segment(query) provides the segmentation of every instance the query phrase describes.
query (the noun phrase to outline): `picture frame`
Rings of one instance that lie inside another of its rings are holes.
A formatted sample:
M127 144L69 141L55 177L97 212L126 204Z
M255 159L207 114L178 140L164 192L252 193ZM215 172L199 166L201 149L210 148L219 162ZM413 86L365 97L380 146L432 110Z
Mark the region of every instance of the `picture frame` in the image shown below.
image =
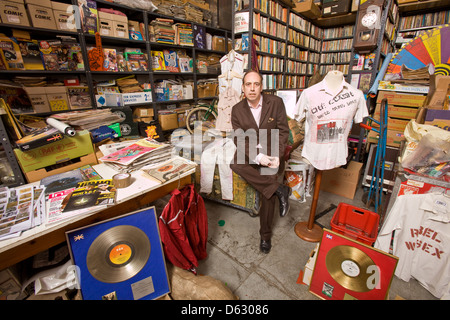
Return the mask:
M322 237L318 251L316 261L311 279L309 290L311 293L324 300L383 300L387 298L390 287L398 261L398 257L392 255L331 230L324 228Z

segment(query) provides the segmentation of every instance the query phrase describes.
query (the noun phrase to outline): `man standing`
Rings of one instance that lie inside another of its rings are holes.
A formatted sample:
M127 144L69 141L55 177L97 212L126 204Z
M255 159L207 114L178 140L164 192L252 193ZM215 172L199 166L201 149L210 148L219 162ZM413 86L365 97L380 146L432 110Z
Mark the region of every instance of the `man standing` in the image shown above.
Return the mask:
M271 248L272 224L274 215L276 198L278 197L280 206L280 214L283 218L289 212L289 197L291 193L291 188L277 181L284 171L284 155L289 135L289 129L285 107L281 98L277 96L262 94L262 76L252 69L243 76L243 91L246 98L233 106L231 119L235 137L236 151L233 162L230 166L232 170L243 178L261 194L261 205L259 214L260 220L260 234L261 238L260 249L263 253L269 253Z

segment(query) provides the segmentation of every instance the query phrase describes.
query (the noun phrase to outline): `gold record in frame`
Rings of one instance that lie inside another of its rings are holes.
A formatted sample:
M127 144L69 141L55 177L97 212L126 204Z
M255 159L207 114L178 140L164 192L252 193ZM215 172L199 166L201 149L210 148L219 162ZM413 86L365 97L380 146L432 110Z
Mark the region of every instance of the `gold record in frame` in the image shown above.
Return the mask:
M379 300L386 299L395 270L399 258L331 230L324 228L309 288L310 292L319 297L326 300L341 300L345 299L372 300Z
M139 273L146 264L149 258L151 249L150 242L146 234L140 229L136 227L128 225L120 225L107 230L102 233L94 240L89 248L86 258L86 264L87 268L93 277L102 282L109 283L117 283L129 279Z
M341 245L333 248L327 253L325 261L327 270L334 280L344 287L344 288L358 292L366 292L370 290L367 286L370 274L364 271L371 266L375 264L370 257L362 251L354 247L345 245Z

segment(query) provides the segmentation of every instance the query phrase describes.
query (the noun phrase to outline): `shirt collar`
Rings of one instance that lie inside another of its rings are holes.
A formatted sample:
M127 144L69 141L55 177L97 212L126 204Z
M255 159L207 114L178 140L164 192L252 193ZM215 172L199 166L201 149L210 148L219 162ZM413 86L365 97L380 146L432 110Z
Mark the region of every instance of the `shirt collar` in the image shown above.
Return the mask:
M257 109L261 107L262 107L263 97L263 96L261 93L260 99L258 103L257 108L253 108L249 102L248 101L247 99L248 106L252 109Z
M319 91L322 91L331 95L333 95L333 93L329 88L325 80L323 80L319 83L321 83L321 89L320 87ZM348 83L343 79L339 87L340 87L336 94L338 94L344 89L348 89Z

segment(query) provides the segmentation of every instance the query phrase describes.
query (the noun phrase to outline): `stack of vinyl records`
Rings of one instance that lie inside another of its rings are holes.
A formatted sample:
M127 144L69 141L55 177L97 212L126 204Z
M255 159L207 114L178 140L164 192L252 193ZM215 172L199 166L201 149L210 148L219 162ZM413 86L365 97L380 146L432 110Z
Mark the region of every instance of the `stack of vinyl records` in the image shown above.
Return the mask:
M101 150L105 155L98 160L110 166L117 171L122 173L135 171L145 166L166 161L171 158L173 151L173 147L171 144L163 143L149 138L145 138L129 142L109 145L107 145L107 148Z

